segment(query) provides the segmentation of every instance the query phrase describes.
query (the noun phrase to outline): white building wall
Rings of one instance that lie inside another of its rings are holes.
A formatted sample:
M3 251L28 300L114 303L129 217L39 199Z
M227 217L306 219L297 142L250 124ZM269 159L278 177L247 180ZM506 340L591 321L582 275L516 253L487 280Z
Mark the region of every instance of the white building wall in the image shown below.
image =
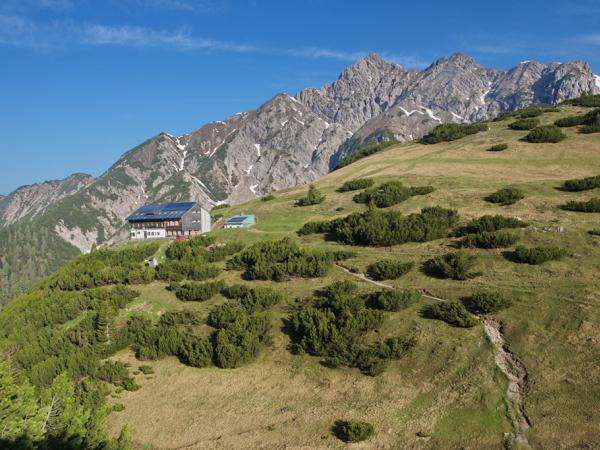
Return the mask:
M166 230L159 228L153 228L151 229L130 229L130 239L134 240L147 239L151 239L166 238Z
M204 233L210 232L212 228L210 212L203 208L200 208L201 214L201 232Z

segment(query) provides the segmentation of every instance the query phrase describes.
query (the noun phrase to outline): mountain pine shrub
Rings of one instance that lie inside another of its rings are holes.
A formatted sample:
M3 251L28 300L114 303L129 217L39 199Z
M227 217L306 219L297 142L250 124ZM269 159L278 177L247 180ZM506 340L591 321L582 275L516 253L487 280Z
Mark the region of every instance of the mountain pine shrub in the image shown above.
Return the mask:
M534 118L523 118L525 119L520 119L510 124L509 123L509 128L513 130L531 130L536 127L540 125L540 121L538 119Z
M225 287L225 283L221 280L213 282L207 282L203 283L193 282L183 284L175 283L171 283L169 286L169 290L173 291L178 299L185 301L205 301L210 299L221 291Z
M387 280L396 279L409 272L414 266L414 262L408 262L392 259L385 259L376 262L368 266L367 272L370 277L376 280Z
M406 200L412 196L429 194L435 190L432 186L412 187L405 187L400 181L392 181L383 184L375 188L368 189L354 196L353 200L358 203L373 204L380 208L385 208L397 204Z
M485 249L502 248L510 247L519 240L519 236L503 231L494 231L492 232L483 232L466 235L461 243L462 246L472 248L481 248Z
M492 146L487 149L488 151L495 152L503 151L508 149L508 144L504 143L500 143Z
M561 207L566 210L581 212L600 212L600 198L592 198L586 201L570 201Z
M567 255L567 251L562 248L554 246L541 246L528 248L524 246L517 246L513 255L513 257L516 262L525 263L533 265L538 265L548 261L561 259Z
M495 292L477 292L463 301L466 308L471 312L478 315L485 314L491 314L507 308L511 305L511 301L503 294Z
M530 131L523 139L524 141L532 143L556 143L561 141L565 139L566 135L555 125L542 125L544 126L539 126Z
M353 443L365 441L375 434L375 427L370 423L362 421L349 420L347 421L339 421L333 426L333 431L337 438L348 443Z
M526 197L523 191L517 188L503 188L488 196L485 200L489 202L494 203L500 204L504 206L511 205Z
M453 141L464 137L470 135L489 130L488 124L481 123L467 124L459 124L455 123L441 124L437 126L433 129L420 140L420 143L425 144L434 144L446 141Z
M499 215L485 215L469 221L462 231L465 233L473 233L492 232L504 229L508 229L523 228L527 226L527 224L519 219L512 217L507 217Z
M360 179L355 179L347 181L339 188L339 192L345 192L363 189L372 187L374 184L374 180L371 178L362 178Z
M399 311L408 307L417 302L421 296L415 289L384 289L370 295L367 300L367 305L372 308L387 311Z
M312 183L309 187L308 192L306 196L301 198L296 201L296 205L301 207L306 206L319 204L324 201L326 196L319 191Z
M422 312L425 317L438 320L441 320L453 326L464 328L469 328L478 324L478 320L470 314L463 304L457 301L443 301L425 307Z
M600 93L595 95L584 95L574 99L566 100L563 104L569 104L577 106L588 107L600 107Z
M480 274L471 271L475 265L477 258L463 251L456 251L431 259L425 263L424 270L434 276L442 278L448 278L456 280L467 280L477 276Z
M579 179L574 179L565 181L562 185L560 189L567 191L580 191L589 190L597 188L600 188L600 175L596 175L598 176L587 177Z
M244 277L250 280L265 280L282 281L291 276L306 278L320 277L326 275L332 265L334 258L333 254L300 248L298 244L289 238L284 238L278 241L267 241L254 244L246 248L227 262L227 269L245 270Z

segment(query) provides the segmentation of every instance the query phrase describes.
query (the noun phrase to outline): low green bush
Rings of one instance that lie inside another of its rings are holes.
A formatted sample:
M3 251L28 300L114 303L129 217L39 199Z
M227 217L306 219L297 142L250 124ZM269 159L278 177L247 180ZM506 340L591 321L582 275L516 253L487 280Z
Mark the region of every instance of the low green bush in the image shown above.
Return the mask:
M280 292L268 286L259 286L251 287L240 284L233 284L222 289L221 292L225 297L232 299L236 299L240 301L240 305L249 313L264 311L268 309L282 300L282 296Z
M339 439L345 442L354 443L367 440L375 434L375 429L373 425L367 422L350 420L348 421L343 421L337 422L333 429L335 435Z
M497 144L490 147L486 150L493 152L503 151L508 149L508 144L504 143L500 143L502 144Z
M527 118L536 117L546 112L558 112L561 110L553 105L540 104L538 105L532 106L512 111L507 111L502 113L493 120L496 121L500 121L505 120L511 118Z
M593 230L589 230L588 233L589 234L593 236L600 236L600 229L591 229Z
M472 248L482 248L486 249L499 248L504 248L509 247L516 243L520 238L516 235L502 231L495 231L493 232L484 232L466 235L461 244L462 246Z
M524 119L520 119L512 123L507 126L511 129L516 130L531 130L540 125L540 121L538 119L532 118L526 118Z
M379 374L385 369L386 361L392 358L398 358L413 345L413 338L393 340L375 344L365 342L365 334L380 327L384 318L383 313L372 308L366 308L364 296L359 293L357 284L349 281L337 281L316 292L313 301L302 305L292 316L289 323L290 332L298 349L313 355L325 357L324 363L331 367L358 367L364 374L375 376ZM396 299L397 306L403 301L410 302L410 296L400 294ZM382 300L383 304L393 308L392 301Z
M600 124L596 124L594 125L589 125L583 126L580 130L581 133L586 134L599 133L600 131Z
M463 301L466 308L471 312L475 314L491 314L507 308L511 305L511 301L507 297L500 293L494 292L477 292Z
M273 194L267 194L261 198L261 201L266 202L273 200L276 198Z
M433 304L426 307L422 311L424 316L432 319L441 320L449 324L457 327L468 328L472 327L478 324L478 320L470 314L463 304L457 301L445 301Z
M306 206L320 204L325 200L326 196L319 191L312 183L309 187L308 192L306 196L301 198L296 201L296 205L301 207Z
M202 283L192 282L183 284L175 283L171 283L168 288L173 291L178 299L185 301L204 301L208 300L221 291L225 286L224 281L220 280L219 281Z
M207 324L217 329L225 328L229 325L239 320L248 313L237 303L225 303L215 306L209 313L207 319Z
M284 238L278 241L261 241L246 248L227 262L227 269L244 270L244 277L249 280L264 280L283 281L292 276L309 278L325 276L333 264L334 258L333 254L314 250L301 248L296 242L289 238Z
M486 201L503 205L504 206L511 205L526 197L523 191L517 188L504 188L499 190L485 198Z
M600 175L595 176L587 177L584 178L567 180L562 184L561 189L567 191L578 191L591 190L596 188L600 188Z
M548 261L561 259L567 255L567 251L562 248L554 246L541 246L529 248L522 246L517 246L513 255L512 256L516 262L525 263L533 265L538 265Z
M177 311L167 311L161 315L158 323L161 325L171 326L178 325L196 325L202 322L200 313L196 311L186 310L181 310Z
M450 278L456 280L465 280L473 278L480 274L470 271L475 266L477 258L463 251L457 251L433 258L425 263L424 268L426 272L434 276L445 278Z
M354 196L353 200L358 203L373 204L380 208L385 208L397 204L406 200L412 196L421 195L425 195L435 190L432 186L412 187L407 187L398 181L392 181L383 184L375 188L368 189Z
M527 224L519 219L512 217L507 217L499 215L485 215L468 222L463 231L465 233L471 233L492 232L508 228L508 229L523 228L527 226Z
M577 106L588 107L600 107L600 93L595 95L583 95L579 97L574 99L567 100L563 103Z
M213 206L214 207L210 210L212 211L221 209L225 209L230 207L230 205L226 203L222 203L224 204L220 204Z
M387 311L399 311L408 307L417 302L421 296L415 289L384 289L370 295L367 300L367 305L372 308Z
M363 189L372 187L374 184L374 180L371 178L362 178L360 179L355 179L347 181L339 188L339 192L345 192Z
M578 115L570 116L560 119L554 122L555 125L559 127L569 127L581 125L585 125L581 128L580 132L585 133L593 133L600 132L600 108L591 111L587 113L582 115Z
M433 129L419 141L423 144L435 144L440 142L457 140L466 136L489 130L488 124L479 122L481 123L467 124L459 124L455 123L441 124L437 126Z
M586 201L570 201L561 207L566 210L581 212L600 212L600 198L592 198Z
M555 125L545 125L543 126L539 126L530 131L523 139L524 141L532 143L556 143L561 141L565 139L566 135Z
M408 262L391 259L386 259L375 262L367 267L367 272L370 277L376 280L387 280L396 279L409 272L414 266L414 262Z
M277 304L283 299L281 293L269 287L258 286L249 289L246 294L240 297L239 300L242 307L249 313L259 312L264 311Z

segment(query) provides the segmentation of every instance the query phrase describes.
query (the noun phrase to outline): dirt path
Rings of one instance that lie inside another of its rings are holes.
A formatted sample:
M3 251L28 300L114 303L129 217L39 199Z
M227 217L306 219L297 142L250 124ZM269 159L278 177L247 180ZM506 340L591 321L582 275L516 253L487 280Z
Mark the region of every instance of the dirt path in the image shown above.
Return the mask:
M530 428L530 422L524 411L524 395L527 378L527 372L523 364L519 361L517 357L508 350L502 331L502 326L500 322L492 319L484 319L483 322L485 332L493 345L495 350L495 362L498 367L505 375L509 381L506 395L510 410L514 432L512 437L517 445L521 448L532 448L528 439L528 432ZM360 273L354 273L343 267L336 264L340 269L349 274L366 282L385 288L393 288L393 287L371 279ZM423 297L438 301L445 301L447 300L421 292Z
M507 348L502 332L502 326L500 322L492 319L484 319L484 326L485 332L495 348L495 360L496 364L509 380L506 396L508 401L512 418L514 433L513 437L516 443L522 447L527 448L531 448L528 438L528 432L530 428L530 422L524 411L524 395L527 378L527 371L523 365Z

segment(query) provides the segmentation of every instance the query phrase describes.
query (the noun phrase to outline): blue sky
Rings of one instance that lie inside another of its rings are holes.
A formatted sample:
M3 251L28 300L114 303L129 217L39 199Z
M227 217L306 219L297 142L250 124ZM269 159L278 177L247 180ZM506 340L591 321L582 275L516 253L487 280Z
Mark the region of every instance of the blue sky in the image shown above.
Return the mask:
M501 2L462 1L442 2L287 0L0 0L0 193L6 194L21 185L61 177L80 171L100 175L125 151L163 130L180 135L213 120L218 120L240 111L253 109L278 92L294 93L305 86L319 86L335 79L342 69L370 51L410 68L422 69L437 58L462 50L487 67L508 68L527 58L547 62L581 59L588 61L596 72L600 72L600 1L508 0Z

